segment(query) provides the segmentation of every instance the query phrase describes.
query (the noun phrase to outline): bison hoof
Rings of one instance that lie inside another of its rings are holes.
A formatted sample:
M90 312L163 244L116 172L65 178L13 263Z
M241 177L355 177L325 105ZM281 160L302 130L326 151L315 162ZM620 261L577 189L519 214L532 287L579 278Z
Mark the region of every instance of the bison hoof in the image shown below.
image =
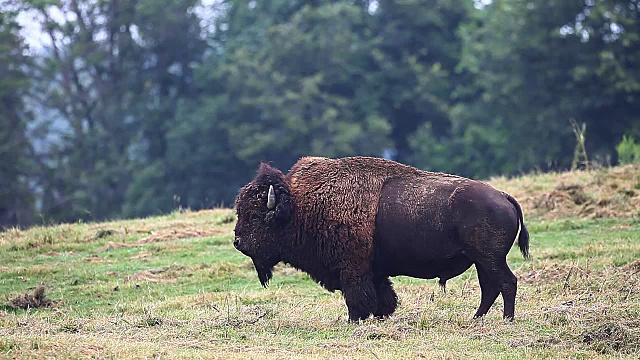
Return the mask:
M377 314L373 316L378 320L379 320L383 321L387 319L392 315L383 315Z

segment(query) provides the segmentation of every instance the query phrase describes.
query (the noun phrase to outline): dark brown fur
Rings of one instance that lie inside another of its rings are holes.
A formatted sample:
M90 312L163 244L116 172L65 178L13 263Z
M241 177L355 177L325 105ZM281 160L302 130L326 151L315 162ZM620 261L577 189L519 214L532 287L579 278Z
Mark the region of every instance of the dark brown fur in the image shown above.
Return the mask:
M238 221L236 225L234 246L252 258L262 284L267 286L273 266L282 261L308 273L315 280L330 291L342 290L348 308L350 320L356 321L372 314L379 317L391 315L397 306L397 297L388 276L404 275L425 278L439 277L442 284L476 264L483 296L475 317L484 315L500 292L505 300L504 317L512 319L516 289L516 279L506 264L506 256L520 228L519 245L524 255L528 256L528 236L519 204L512 197L483 183L452 175L428 172L383 159L364 157L334 159L307 157L299 160L286 176L268 165L262 164L254 180L240 190L236 202ZM278 203L272 210L267 208L267 194L272 184Z

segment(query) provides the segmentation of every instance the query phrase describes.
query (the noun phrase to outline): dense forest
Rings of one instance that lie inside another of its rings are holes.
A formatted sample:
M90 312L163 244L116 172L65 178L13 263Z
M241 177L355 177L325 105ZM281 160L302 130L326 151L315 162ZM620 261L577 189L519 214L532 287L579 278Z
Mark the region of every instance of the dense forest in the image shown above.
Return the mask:
M231 204L240 186L252 177L260 161L270 161L285 171L302 155L338 156L365 155L386 157L424 169L454 173L476 178L569 168L586 159L604 167L618 163L617 145L625 138L628 147L634 148L633 138L640 138L640 0L349 0L0 0L0 227L143 216L184 208L198 209ZM585 149L577 148L578 132L584 136Z

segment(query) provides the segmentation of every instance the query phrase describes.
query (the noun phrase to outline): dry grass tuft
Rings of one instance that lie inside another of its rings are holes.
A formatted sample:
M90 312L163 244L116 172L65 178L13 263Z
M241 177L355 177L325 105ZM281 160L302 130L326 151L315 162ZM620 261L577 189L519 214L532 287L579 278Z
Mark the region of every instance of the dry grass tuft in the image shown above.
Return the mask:
M415 336L418 330L408 325L400 323L394 322L391 319L387 321L394 323L390 325L385 323L382 323L378 320L373 319L367 321L362 325L355 328L351 336L352 339L361 341L374 340L380 340L387 339L397 341L401 341L410 336Z
M541 262L536 265L536 268L522 274L517 274L519 282L532 284L539 283L551 283L559 281L563 281L567 282L571 279L580 278L578 279L583 279L589 276L591 270L588 269L575 264L565 264L549 262Z
M630 263L625 266L624 267L625 270L632 273L640 273L640 259L637 260Z
M117 233L115 230L111 229L99 229L100 230L97 230L95 236L94 234L94 239L99 239L104 238L117 234Z
M13 299L9 301L9 307L13 309L25 309L34 308L49 307L53 305L53 301L46 297L45 292L45 286L39 284L36 288L33 293L28 293L20 295Z
M609 321L590 327L582 333L583 342L590 345L590 348L599 353L606 354L614 352L623 352L637 351L640 347L640 338L632 333L623 326L615 322Z

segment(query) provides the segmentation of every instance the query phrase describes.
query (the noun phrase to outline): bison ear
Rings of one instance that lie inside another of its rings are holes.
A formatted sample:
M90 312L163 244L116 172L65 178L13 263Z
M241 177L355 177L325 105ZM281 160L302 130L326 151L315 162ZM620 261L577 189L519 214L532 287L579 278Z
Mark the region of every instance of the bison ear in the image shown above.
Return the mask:
M293 212L293 203L286 185L277 184L275 187L271 184L268 197L269 198L273 195L274 199L273 209L268 212L266 219L269 224L275 222L281 225L285 224L289 219ZM270 198L267 202L271 203Z

